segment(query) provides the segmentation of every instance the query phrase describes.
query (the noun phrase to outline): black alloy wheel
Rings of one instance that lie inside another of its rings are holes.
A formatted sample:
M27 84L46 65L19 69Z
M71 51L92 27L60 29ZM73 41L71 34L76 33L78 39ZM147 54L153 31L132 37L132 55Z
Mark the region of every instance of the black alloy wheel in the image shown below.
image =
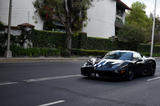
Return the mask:
M155 74L155 66L153 62L152 62L148 65L150 66L149 71L149 76L154 76Z
M134 71L131 69L130 69L127 71L126 80L130 81L134 79Z

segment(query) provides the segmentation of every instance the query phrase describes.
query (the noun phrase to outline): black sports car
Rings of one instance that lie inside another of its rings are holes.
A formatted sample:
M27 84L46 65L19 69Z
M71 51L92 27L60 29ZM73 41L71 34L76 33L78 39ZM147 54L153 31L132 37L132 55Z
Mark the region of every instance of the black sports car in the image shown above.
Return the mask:
M112 51L108 53L102 58L96 57L98 58L90 58L81 68L81 74L88 77L103 77L101 78L108 77L117 77L124 78L127 80L131 80L137 75L147 75L154 76L156 68L156 63L154 58L148 57L148 58L144 56L137 52L133 51L119 50L115 50L117 51Z

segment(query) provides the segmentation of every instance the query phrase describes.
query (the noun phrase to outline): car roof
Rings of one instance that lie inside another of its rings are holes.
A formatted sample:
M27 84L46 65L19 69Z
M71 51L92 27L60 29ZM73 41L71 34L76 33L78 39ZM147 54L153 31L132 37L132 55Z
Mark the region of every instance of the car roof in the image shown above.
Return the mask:
M110 52L129 52L133 53L137 53L139 52L128 50L115 50Z

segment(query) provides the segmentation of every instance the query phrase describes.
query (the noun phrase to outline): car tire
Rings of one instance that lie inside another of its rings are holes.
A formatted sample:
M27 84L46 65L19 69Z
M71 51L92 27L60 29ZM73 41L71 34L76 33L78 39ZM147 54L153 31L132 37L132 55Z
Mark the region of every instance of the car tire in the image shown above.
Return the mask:
M134 79L134 71L130 69L127 71L126 80L129 81L130 81Z
M152 61L149 65L150 66L149 71L149 76L154 76L155 74L155 65Z

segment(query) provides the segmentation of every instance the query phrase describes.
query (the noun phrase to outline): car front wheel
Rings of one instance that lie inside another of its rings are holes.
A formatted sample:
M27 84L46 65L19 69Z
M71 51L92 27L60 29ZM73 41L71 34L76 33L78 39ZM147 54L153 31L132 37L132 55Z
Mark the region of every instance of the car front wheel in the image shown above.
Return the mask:
M154 63L150 63L149 65L150 65L149 71L149 75L152 76L156 75L155 74L155 67Z
M127 71L126 78L126 80L130 81L134 79L134 71L130 69Z

